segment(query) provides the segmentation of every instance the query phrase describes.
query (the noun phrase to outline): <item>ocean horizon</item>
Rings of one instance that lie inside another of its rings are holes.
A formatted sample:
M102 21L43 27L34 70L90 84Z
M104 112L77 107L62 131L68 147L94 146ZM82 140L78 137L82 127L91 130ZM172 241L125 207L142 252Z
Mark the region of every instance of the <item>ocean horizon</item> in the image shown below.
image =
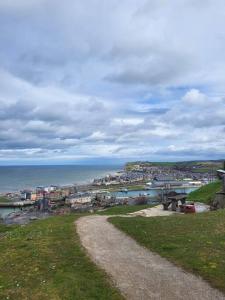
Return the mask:
M117 166L109 165L26 165L20 166L0 166L0 193L13 192L18 191L24 189L33 189L38 186L61 185L66 185L87 183L91 182L95 178L99 178L111 173L114 173L122 169L124 167L121 165L115 165Z

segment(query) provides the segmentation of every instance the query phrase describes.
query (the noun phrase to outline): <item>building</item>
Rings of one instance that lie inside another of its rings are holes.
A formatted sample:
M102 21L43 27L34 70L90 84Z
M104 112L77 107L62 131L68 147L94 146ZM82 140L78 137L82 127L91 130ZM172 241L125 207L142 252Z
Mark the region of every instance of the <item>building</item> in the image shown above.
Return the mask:
M22 201L27 200L31 200L31 196L32 192L29 190L22 190L20 193L20 198Z
M81 204L90 203L92 201L93 195L94 194L87 193L83 192L85 193L79 193L76 195L68 199L67 202L68 203L72 205L75 204Z
M37 196L36 192L32 192L31 195L31 201L36 201L37 200Z

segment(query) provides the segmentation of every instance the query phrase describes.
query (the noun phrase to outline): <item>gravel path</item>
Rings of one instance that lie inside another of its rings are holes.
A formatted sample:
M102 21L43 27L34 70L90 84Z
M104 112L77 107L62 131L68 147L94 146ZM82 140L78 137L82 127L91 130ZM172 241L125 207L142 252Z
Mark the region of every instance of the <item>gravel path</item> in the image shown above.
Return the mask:
M162 209L162 205L158 205L153 207L140 210L137 211L132 213L129 213L130 216L137 216L150 217L165 216L169 216L174 214L176 213L170 210L166 210L168 211Z
M106 271L126 299L133 300L158 299L174 300L178 299L189 300L208 300L225 299L224 295L212 288L204 281L200 278L194 275L185 272L165 259L137 244L134 240L118 230L111 224L107 220L107 216L89 216L80 218L76 223L77 229L81 239L82 244L86 249L94 262Z

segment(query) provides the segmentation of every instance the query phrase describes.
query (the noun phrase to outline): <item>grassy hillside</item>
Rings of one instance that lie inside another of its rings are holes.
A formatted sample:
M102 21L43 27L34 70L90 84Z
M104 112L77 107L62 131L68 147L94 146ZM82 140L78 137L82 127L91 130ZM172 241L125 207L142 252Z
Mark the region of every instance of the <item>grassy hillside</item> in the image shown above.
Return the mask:
M10 228L13 230L0 234L0 254L0 299L46 300L95 299L123 299L109 283L104 273L95 266L87 256L82 248L77 234L76 234L74 222L77 217L73 215L61 217L52 217L46 220L38 221L24 227L17 226L13 228L1 226L0 228L2 232Z
M220 191L222 187L222 185L221 181L218 181L211 183L204 186L194 191L189 194L187 200L192 201L196 201L205 203L209 204L213 198L216 192Z
M201 276L215 287L220 289L225 292L225 253L224 249L225 245L225 210L189 215L179 215L167 217L144 218L142 217L128 218L116 217L110 218L110 222L123 231L135 239L140 244L168 259L178 265L189 271L193 272Z
M126 163L125 168L128 172L129 171L133 169L134 165L141 165L146 167L155 166L168 167L172 167L176 165L178 163L172 162L149 162L137 161L135 162L130 162Z
M188 168L193 170L193 172L199 172L203 173L210 172L214 172L218 169L223 167L223 160L217 160L213 161L209 160L211 161L190 161L170 162L155 162L143 161L129 162L125 165L125 169L128 171L133 169L135 165L139 165L143 167L147 167L154 166L172 168L176 167L179 168Z

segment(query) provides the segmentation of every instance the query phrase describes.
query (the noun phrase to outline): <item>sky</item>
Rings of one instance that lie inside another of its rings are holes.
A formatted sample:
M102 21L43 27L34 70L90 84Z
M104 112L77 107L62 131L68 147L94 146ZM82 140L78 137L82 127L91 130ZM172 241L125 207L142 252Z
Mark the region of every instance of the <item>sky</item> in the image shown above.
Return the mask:
M100 0L9 0L0 2L0 164L20 164L111 162L138 160L165 161L208 159L219 159L225 156L225 0L219 0Z

